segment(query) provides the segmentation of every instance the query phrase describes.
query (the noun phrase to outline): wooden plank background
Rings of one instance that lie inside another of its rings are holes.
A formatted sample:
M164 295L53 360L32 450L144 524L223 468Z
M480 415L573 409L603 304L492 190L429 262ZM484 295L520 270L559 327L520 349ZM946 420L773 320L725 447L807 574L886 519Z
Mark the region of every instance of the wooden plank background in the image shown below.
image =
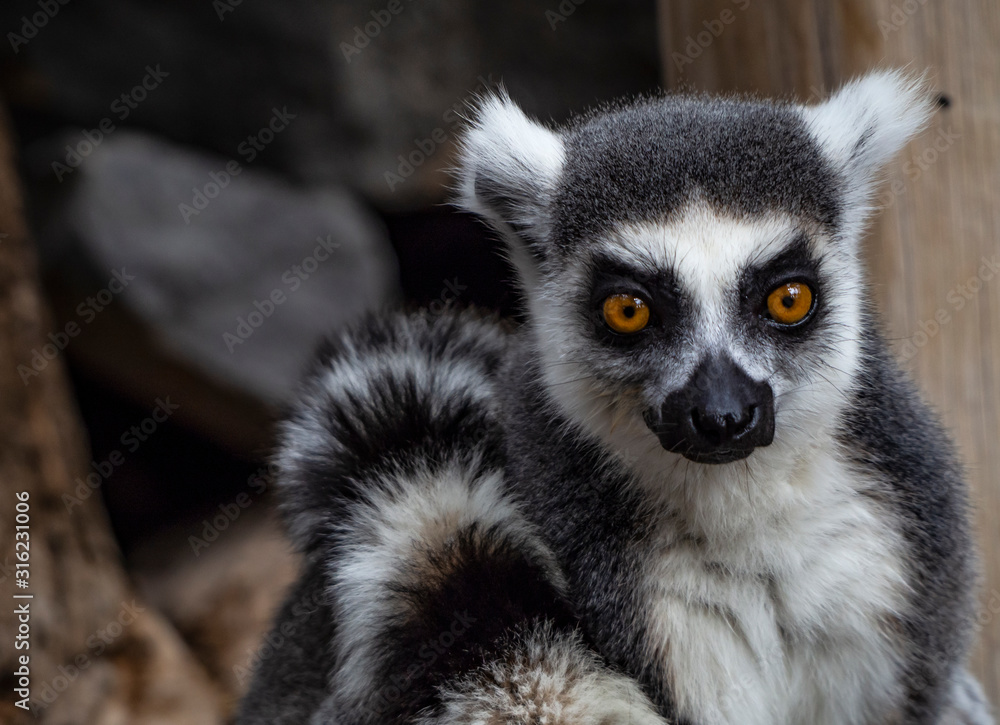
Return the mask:
M850 78L875 67L902 67L929 74L930 83L949 99L930 127L901 154L888 174L878 205L883 207L869 234L867 254L881 309L897 350L956 437L973 488L977 528L985 569L979 645L971 663L994 704L1000 703L1000 475L1000 275L983 266L983 259L1000 259L1000 3L989 0L659 0L662 52L667 87L715 91L743 91L813 100Z

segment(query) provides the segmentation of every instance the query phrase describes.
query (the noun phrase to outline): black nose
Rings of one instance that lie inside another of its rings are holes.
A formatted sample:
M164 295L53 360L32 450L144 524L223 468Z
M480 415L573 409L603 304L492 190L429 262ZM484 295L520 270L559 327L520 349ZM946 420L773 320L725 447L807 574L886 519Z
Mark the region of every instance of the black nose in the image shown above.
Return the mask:
M746 431L752 421L756 405L746 407L738 404L731 409L719 408L711 409L695 408L690 411L692 428L704 439L717 444L721 444L735 440L738 436Z
M707 463L725 463L745 458L757 447L771 444L774 433L773 392L767 383L755 381L727 356L713 356L702 361L686 384L668 396L659 409L646 412L646 421L665 449L682 454L692 460Z

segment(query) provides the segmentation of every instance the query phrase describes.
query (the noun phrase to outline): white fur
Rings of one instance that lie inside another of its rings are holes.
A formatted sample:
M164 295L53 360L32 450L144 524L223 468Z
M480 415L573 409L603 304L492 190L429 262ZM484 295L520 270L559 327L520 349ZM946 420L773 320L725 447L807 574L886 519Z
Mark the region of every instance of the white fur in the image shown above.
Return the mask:
M869 210L868 205L879 171L929 122L933 109L931 95L924 81L900 71L882 71L871 73L848 84L822 104L801 109L807 125L835 168L844 178L844 208L848 215L844 222L847 233L858 235Z
M861 478L831 450L802 460L799 467L762 486L753 481L740 490L724 492L730 500L743 496L751 515L721 535L717 523L711 533L701 530L689 509L704 509L704 502L694 501L677 516L667 516L649 551L646 588L653 659L666 659L679 714L702 723L813 725L864 722L900 698L903 651L887 624L902 613L907 589L902 561L903 544L896 529L886 524L888 515L857 490L879 484Z
M496 471L471 481L467 465L456 464L441 470L394 480L384 480L381 488L368 491L365 499L342 526L346 543L332 570L331 594L339 623L336 641L337 665L334 690L344 702L360 708L374 694L375 684L370 677L376 670L375 650L385 625L407 615L407 601L393 589L401 585L432 586L425 577L420 582L409 581L416 571L429 578L436 574L426 560L429 553L442 550L455 535L475 524L483 531L496 526L501 534L546 564L549 580L558 588L564 588L564 581L553 556L513 504L502 494L502 473Z
M535 265L522 240L512 231L511 224L517 225L538 242L546 239L550 230L547 202L554 192L564 164L565 152L562 140L557 133L528 118L505 94L483 97L474 125L463 138L458 169L458 202L462 207L487 219L506 239L510 256L526 283L537 281ZM507 189L515 207L503 212L493 208L476 193L476 180L481 177L489 179L493 186Z
M757 357L743 348L736 337L729 302L743 270L752 263L762 265L782 252L799 231L807 231L817 253L824 258L824 277L834 282L834 297L824 301L836 306L845 324L856 330L859 326L857 307L848 296L858 290L861 281L854 255L833 245L818 229L807 227L788 216L773 214L754 219L739 219L719 214L705 203L693 203L669 223L625 225L615 229L601 245L600 250L628 263L651 270L673 269L686 293L696 306L698 338L686 340L691 356L699 358L706 352L725 351L753 377L763 381L770 374ZM858 354L856 341L846 347L837 363L851 365ZM678 371L685 378L691 370Z

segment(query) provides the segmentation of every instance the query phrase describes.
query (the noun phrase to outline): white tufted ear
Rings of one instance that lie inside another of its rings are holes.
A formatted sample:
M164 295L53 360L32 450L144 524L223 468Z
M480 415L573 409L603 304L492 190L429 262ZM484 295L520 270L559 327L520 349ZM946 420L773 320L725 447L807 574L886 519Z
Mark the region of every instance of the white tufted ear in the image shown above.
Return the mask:
M877 71L853 81L842 88L824 103L802 109L807 125L844 181L847 207L863 207L869 198L880 170L896 154L928 123L934 108L931 95L924 81L900 71Z
M465 209L481 215L504 235L515 263L526 274L532 266L531 258L544 258L544 246L549 230L549 206L563 167L565 153L562 140L557 133L530 119L504 93L481 98L473 125L462 138L458 174L458 204Z

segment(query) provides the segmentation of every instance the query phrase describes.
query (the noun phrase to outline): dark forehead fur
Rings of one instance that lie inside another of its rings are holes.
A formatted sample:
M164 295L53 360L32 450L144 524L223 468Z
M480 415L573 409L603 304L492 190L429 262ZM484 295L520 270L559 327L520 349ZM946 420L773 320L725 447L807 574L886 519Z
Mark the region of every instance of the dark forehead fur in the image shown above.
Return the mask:
M839 212L837 179L795 108L787 104L740 99L719 99L679 96L648 99L586 117L563 133L567 159L554 203L555 241L564 247L606 231L613 223L664 220L698 194L718 209L741 216L776 210L810 218L829 228L836 225Z

